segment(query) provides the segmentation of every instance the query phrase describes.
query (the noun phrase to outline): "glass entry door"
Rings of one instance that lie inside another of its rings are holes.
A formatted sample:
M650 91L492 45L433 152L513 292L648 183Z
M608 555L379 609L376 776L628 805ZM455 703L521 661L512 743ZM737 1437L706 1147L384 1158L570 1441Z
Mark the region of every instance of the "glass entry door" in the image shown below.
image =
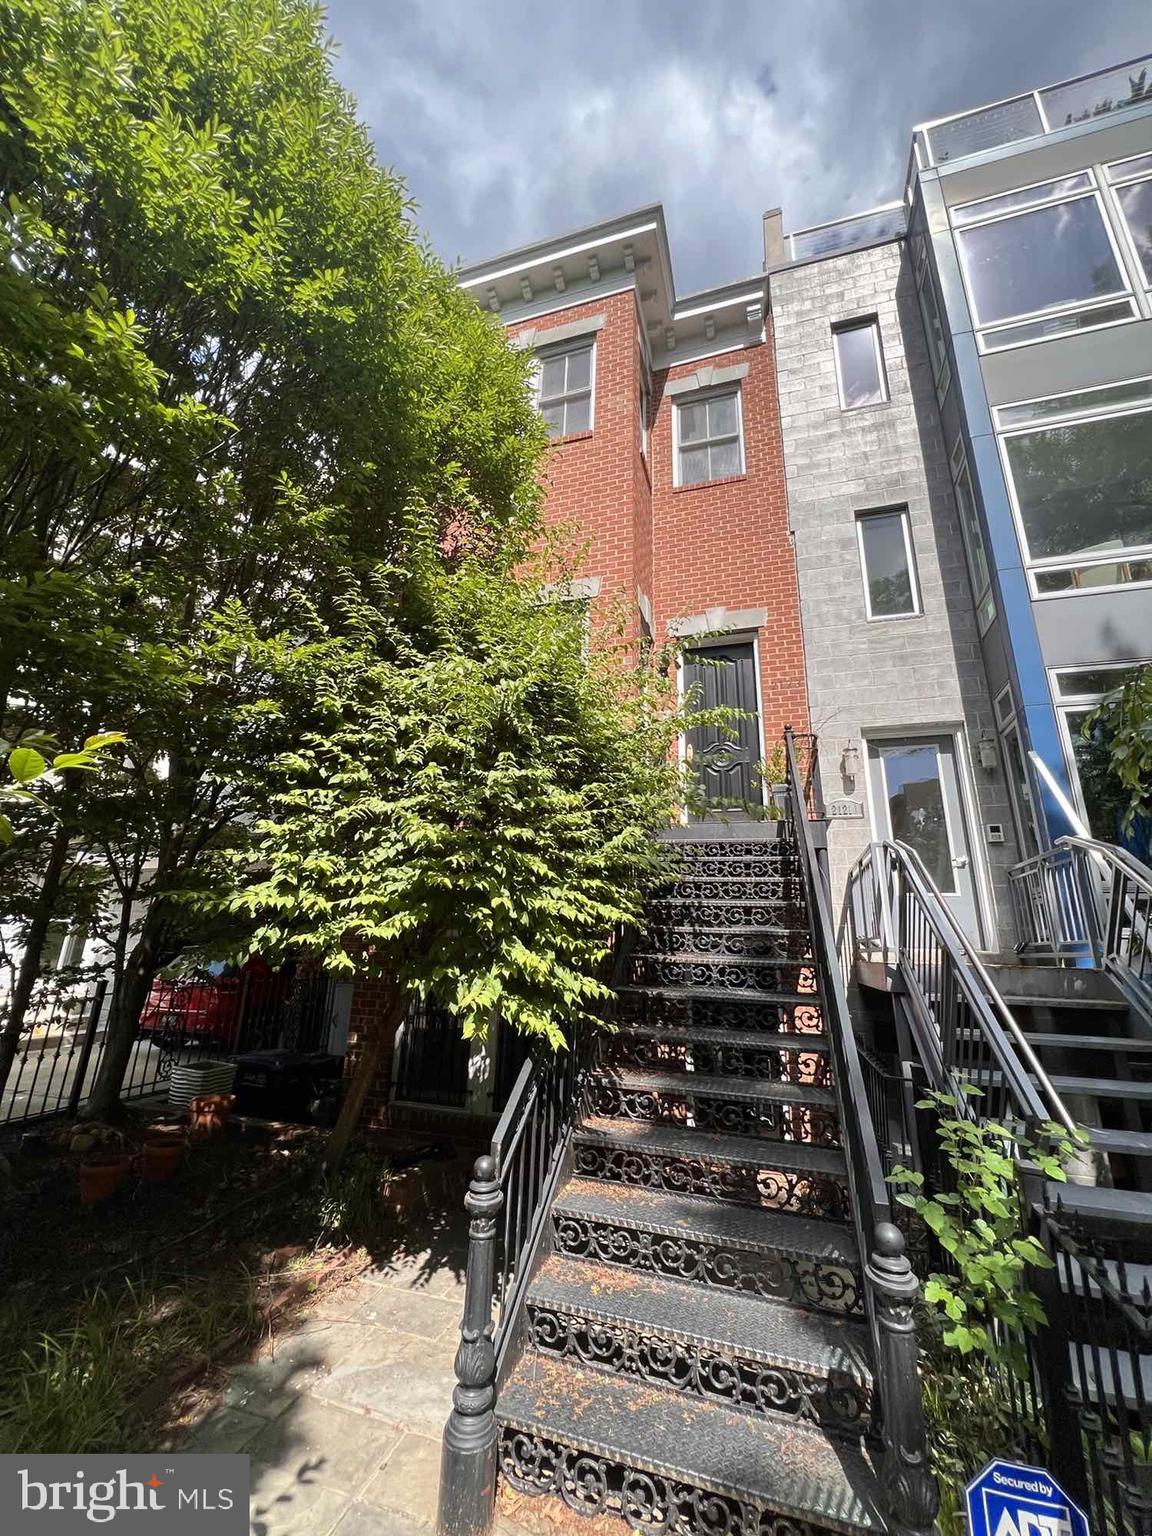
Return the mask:
M934 884L967 933L978 944L982 942L971 851L957 773L955 740L951 735L869 741L868 766L877 837L902 842L918 853Z

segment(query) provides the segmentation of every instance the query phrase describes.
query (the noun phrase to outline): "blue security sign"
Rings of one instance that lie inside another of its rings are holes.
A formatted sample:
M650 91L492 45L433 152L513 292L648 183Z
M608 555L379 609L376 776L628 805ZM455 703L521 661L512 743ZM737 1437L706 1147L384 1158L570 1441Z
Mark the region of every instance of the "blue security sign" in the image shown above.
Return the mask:
M993 1460L966 1488L966 1503L970 1536L1090 1536L1086 1517L1048 1472L1042 1469Z

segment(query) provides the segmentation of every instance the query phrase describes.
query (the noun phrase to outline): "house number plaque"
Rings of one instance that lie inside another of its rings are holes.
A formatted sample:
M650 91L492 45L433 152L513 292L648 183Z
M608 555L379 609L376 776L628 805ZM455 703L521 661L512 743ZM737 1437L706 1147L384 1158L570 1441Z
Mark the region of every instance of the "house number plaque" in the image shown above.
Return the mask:
M860 819L865 815L863 800L847 798L830 799L826 804L826 814L829 819Z

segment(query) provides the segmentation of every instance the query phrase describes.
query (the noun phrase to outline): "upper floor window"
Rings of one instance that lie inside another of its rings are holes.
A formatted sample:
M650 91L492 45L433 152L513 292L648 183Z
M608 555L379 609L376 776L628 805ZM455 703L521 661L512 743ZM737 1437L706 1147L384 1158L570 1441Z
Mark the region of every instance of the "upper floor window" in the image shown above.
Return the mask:
M959 519L974 602L981 634L985 634L996 616L995 600L991 590L990 567L980 519L975 500L967 461L962 442L958 441L952 453L953 482L959 511Z
M594 368L594 341L582 340L578 342L547 349L539 353L537 359L537 395L539 408L551 438L557 438L591 430Z
M678 402L676 412L675 484L683 486L697 484L743 473L744 461L740 391L734 388Z
M651 398L651 387L648 373L643 361L640 362L640 374L639 417L641 453L647 461L649 453Z
M954 208L952 214L961 264L976 325L979 329L996 328L981 337L983 350L1045 338L1051 335L1131 318L1135 313L1130 299L1116 300L1130 291L1089 171ZM1025 316L1045 315L1043 323L1009 325Z
M907 508L857 514L857 530L863 575L867 616L870 620L918 615L921 611L915 576L910 524Z
M846 410L883 403L888 399L887 384L878 322L874 317L837 326L832 332L841 405Z
M1152 581L1152 378L997 408L996 413L1021 539L1037 594Z
M1152 287L1152 154L1144 154L1112 165L1107 168L1107 175L1114 188L1114 194L1122 214L1128 237L1146 286Z

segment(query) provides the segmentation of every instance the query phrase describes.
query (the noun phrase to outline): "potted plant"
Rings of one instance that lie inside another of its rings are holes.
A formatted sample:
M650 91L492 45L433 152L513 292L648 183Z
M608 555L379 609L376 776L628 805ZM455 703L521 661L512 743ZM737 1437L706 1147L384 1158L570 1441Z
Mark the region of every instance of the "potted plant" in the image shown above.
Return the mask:
M141 1176L144 1182L153 1183L169 1182L175 1175L183 1156L184 1138L178 1129L153 1129L145 1134L141 1149Z
M130 1168L130 1159L124 1150L109 1148L95 1151L87 1155L79 1166L80 1197L83 1204L93 1204L109 1198L124 1183Z
M235 1101L235 1095L230 1093L213 1093L194 1098L190 1104L191 1126L192 1134L197 1137L207 1136L222 1131L228 1121L232 1105Z

